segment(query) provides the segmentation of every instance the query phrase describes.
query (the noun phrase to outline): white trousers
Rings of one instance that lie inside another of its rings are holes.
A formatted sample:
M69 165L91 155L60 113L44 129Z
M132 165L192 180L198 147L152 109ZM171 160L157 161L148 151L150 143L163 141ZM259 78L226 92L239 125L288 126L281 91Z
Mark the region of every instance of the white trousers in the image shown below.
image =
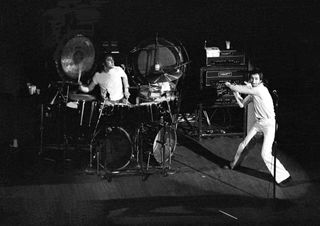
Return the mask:
M273 177L274 175L274 157L272 154L272 148L275 136L275 126L276 122L275 119L262 119L255 122L255 123L249 131L247 135L243 141L240 144L238 148L236 156L239 156L250 141L258 132L262 132L264 136L263 144L262 145L261 156L268 169L272 175ZM276 159L276 177L275 179L277 183L279 183L286 179L290 176L289 172L288 172L278 159ZM238 160L237 158L236 161Z

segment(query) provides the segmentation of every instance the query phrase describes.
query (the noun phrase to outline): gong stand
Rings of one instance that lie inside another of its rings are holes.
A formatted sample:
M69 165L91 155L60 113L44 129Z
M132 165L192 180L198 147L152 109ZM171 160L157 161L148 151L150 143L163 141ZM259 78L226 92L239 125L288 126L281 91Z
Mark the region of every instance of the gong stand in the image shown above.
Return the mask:
M53 144L53 148L57 148L57 149L62 151L61 156L54 158L45 157L45 160L56 163L58 170L64 172L64 166L65 162L71 160L66 158L66 154L69 149L69 143L66 131L66 110L69 92L70 88L70 84L64 82L64 81L60 81L55 84L57 88L56 93L50 103L46 105L46 109L45 104L41 104L40 121L40 146L39 150L38 155L42 155L44 153L44 149L45 143L43 138L44 134L45 127L44 122L45 109L55 111L56 111L57 115L58 125L58 129L60 136L57 144Z
M56 82L57 84L57 91L54 97L48 105L54 105L58 101L58 106L59 128L63 137L62 147L58 149L63 148L62 161L66 160L65 157L66 152L68 149L68 140L66 132L66 110L67 104L69 97L70 86L79 84L76 81L80 82L81 77L83 73L90 71L94 63L95 57L95 50L93 45L91 41L86 37L81 34L78 34L74 36L63 45L58 45L63 47L63 49L57 49L61 54L55 60L59 76L61 76L61 81ZM40 140L40 149L39 154L43 154L43 135L44 127L43 123L44 119L44 107L42 104L41 109L41 117Z

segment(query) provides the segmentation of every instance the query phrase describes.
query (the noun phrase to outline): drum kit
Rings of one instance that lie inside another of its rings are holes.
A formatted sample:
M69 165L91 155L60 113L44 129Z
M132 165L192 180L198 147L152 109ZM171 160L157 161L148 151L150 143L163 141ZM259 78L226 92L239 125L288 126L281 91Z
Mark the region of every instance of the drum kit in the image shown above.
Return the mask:
M55 82L56 92L48 106L58 106L59 111L62 115L61 119L63 140L66 148L74 143L78 146L81 142L89 147L89 166L87 172L97 173L110 180L113 175L131 172L146 175L158 171L166 175L172 171L171 159L176 148L177 140L176 130L177 126L176 119L178 101L176 83L183 74L184 64L180 63L181 59L177 60L174 65L163 65L146 78L147 83L133 87L138 93L135 98L135 103L119 103L106 100L101 102L94 95L79 93L78 89L78 82L91 70L95 60L95 54L93 45L90 40L82 35L76 35L64 46L59 63L64 72L64 76L61 81ZM41 154L46 143L43 138L44 134L44 125L45 109L42 105L41 120ZM138 52L144 48L135 50Z

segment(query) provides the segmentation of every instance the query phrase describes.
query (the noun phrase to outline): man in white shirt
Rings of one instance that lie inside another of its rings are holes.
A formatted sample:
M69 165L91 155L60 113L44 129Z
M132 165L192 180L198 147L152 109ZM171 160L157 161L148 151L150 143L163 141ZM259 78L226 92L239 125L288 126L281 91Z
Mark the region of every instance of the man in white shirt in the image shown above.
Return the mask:
M130 96L129 89L129 85L127 76L124 70L120 67L114 65L114 60L112 56L108 55L105 59L104 66L104 70L101 72L96 72L89 86L80 85L80 91L87 93L93 90L96 85L99 85L100 89L100 93L103 100L109 100L113 102L126 102Z
M253 101L254 113L256 120L255 124L252 127L243 141L239 145L236 153L233 160L230 164L230 168L233 169L236 165L238 161L241 154L252 138L259 132L263 132L264 138L261 153L262 158L271 174L274 176L274 157L272 154L272 148L274 140L276 123L275 116L274 106L272 98L268 90L264 85L262 81L264 75L260 72L253 72L251 75L251 85L247 84L248 85L233 85L229 82L226 82L225 85L232 90L239 106L242 108L248 104ZM291 180L291 176L278 159L276 159L276 177L275 179L278 185L284 185ZM243 99L238 93L247 94L247 96Z

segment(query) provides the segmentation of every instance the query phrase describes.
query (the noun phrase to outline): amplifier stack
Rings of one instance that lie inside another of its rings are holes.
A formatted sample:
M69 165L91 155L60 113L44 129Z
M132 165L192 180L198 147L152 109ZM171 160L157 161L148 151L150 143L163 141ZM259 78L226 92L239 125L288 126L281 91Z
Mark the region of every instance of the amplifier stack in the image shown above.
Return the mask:
M245 56L244 54L235 50L220 50L215 47L206 48L207 53L206 58L206 66L200 68L200 95L202 95L202 99L198 106L198 118L199 122L198 126L199 130L199 138L204 136L225 135L244 135L246 132L246 109L240 109L235 99L231 90L225 86L225 82L240 84L243 84L248 78L248 67ZM229 129L232 127L237 127L236 131Z
M216 94L216 99L214 105L228 105L232 104L236 105L236 102L232 92L225 86L225 82L235 83L238 84L242 84L247 79L248 75L246 66L207 66L200 68L200 90L203 95L206 95L207 92L212 93L213 90ZM206 103L205 101L202 103Z

